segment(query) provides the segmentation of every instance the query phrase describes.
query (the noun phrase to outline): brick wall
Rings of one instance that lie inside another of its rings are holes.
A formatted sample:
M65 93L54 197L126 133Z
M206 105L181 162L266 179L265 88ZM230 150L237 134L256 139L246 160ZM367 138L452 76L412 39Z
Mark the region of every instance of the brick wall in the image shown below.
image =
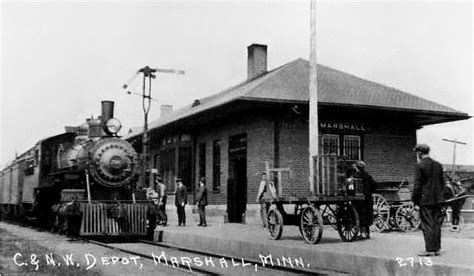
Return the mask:
M265 171L265 161L269 161L273 166L273 123L267 119L265 119L265 115L256 113L251 116L245 115L238 118L230 118L224 122L216 122L212 127L202 128L196 134L196 144L206 142L206 183L209 193L209 198L210 204L227 204L227 185L229 166L229 159L228 148L230 136L247 133L247 195L248 203L254 203L256 196L261 172ZM212 191L213 175L213 166L212 162L213 152L213 140L221 140L221 174L220 191L216 193ZM196 156L195 170L198 172L199 164L198 160L199 152Z
M363 122L367 128L367 132L362 134L362 145L363 159L367 164L367 171L374 176L375 181L396 181L407 180L412 183L414 176L414 168L416 164L416 157L412 150L416 142L416 130L406 118L402 118L390 115L381 116L377 119L349 114L345 116L338 113L339 117L333 119L337 121L352 120ZM280 167L290 167L293 171L293 185L285 185L283 190L285 195L293 194L297 196L306 196L309 191L309 167L308 163L309 145L309 136L308 123L304 117L290 116L284 116L281 122L279 154L280 154ZM325 120L331 120L325 113L319 115ZM404 119L404 123L399 122ZM320 135L325 133L320 132Z
M309 133L308 124L304 118L288 116L283 118L282 119L280 125L280 139L279 153L280 163L279 167L283 168L290 167L293 175L291 179L282 176L283 195L294 195L300 197L304 197L308 195L309 191Z
M372 175L376 181L394 181L407 180L411 183L413 182L414 174L414 170L416 163L416 157L412 150L414 145L416 144L416 137L407 135L405 136L400 136L373 134L368 134L364 136L365 144L365 154L364 159L367 164L367 169Z
M309 141L307 116L293 112L287 107L248 110L206 125L193 132L196 147L194 157L195 180L191 185L196 185L199 177L199 144L206 142L206 183L209 193L209 205L227 205L227 185L229 169L229 156L228 149L230 136L247 133L247 204L254 204L261 174L265 169L265 161L269 161L270 168L274 166L275 153L279 160L279 167L291 167L293 174L292 182L288 177L283 177L283 194L303 197L307 195L309 191L308 151ZM368 172L372 174L376 181L396 181L405 180L412 181L416 158L411 149L416 143L416 130L408 118L390 113L375 112L369 115L353 111L341 109L329 111L320 111L320 120L346 122L344 121L360 122L367 126L367 131L361 134L363 143L363 158L366 162ZM213 140L221 140L221 171L220 192L212 191L213 177ZM279 145L276 153L274 144L276 134ZM275 125L279 128L276 132Z

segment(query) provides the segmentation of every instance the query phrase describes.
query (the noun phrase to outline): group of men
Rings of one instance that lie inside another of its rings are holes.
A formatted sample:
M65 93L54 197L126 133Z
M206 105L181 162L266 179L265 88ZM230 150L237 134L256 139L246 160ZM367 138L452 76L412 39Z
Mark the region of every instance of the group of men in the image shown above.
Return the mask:
M150 203L148 210L148 232L149 236L153 236L153 232L157 224L165 226L167 225L166 205L167 198L166 187L160 175L156 175L153 187L146 188L146 196ZM177 178L175 181L177 186L175 193L175 205L177 209L178 219L178 226L186 226L186 218L185 207L187 203L187 191L186 187L183 183L181 178ZM205 211L205 207L208 203L207 198L207 190L204 177L199 178L199 186L195 201L198 211L200 219L198 226L207 226Z

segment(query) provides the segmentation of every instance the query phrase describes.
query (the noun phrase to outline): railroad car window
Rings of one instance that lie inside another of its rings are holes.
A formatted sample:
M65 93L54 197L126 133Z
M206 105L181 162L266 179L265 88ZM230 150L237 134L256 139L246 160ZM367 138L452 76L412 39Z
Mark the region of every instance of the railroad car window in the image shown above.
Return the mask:
M34 166L38 166L39 162L39 150L37 149L35 149L34 154Z
M34 174L34 170L35 164L34 160L29 160L25 162L25 166L24 171L25 176L26 176Z
M213 143L213 187L212 185L214 193L215 192L219 192L220 190L220 185L221 177L220 179L221 171L221 141L219 140L214 140Z

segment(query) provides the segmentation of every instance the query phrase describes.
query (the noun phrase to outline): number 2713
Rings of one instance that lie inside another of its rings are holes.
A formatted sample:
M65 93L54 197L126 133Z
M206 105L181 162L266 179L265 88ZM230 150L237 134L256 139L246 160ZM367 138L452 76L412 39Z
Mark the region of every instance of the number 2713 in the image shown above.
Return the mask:
M422 265L428 266L432 266L433 264L431 258L427 257L420 257L416 258L412 257L404 258L397 257L396 260L400 267L409 266L414 267L415 265L419 265L424 266Z

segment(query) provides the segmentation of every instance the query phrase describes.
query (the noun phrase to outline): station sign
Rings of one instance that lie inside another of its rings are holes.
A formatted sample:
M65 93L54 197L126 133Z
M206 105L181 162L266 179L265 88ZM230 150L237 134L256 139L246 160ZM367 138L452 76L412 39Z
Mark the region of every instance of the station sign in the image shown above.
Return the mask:
M320 121L319 124L319 128L321 131L328 132L336 131L341 132L356 132L360 133L367 132L367 128L365 124L361 123L347 122L340 122Z

